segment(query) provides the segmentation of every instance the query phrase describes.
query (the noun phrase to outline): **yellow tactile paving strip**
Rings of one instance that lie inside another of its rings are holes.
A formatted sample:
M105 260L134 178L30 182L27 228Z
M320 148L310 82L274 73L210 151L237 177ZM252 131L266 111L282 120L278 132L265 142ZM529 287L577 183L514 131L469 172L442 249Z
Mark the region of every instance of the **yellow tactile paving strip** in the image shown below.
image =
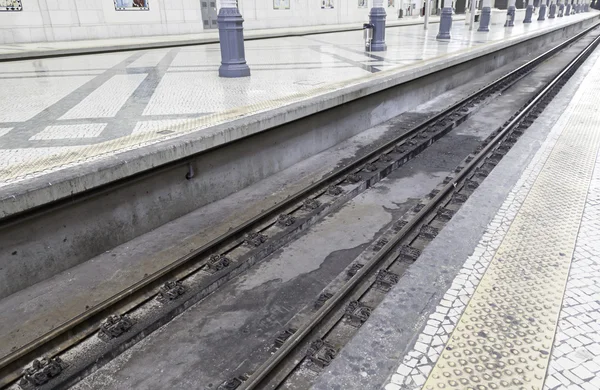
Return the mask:
M565 127L502 242L423 388L428 389L542 389L545 378L574 248L600 142L600 116L595 115L595 100L600 79L596 72L587 83L579 101L566 122Z

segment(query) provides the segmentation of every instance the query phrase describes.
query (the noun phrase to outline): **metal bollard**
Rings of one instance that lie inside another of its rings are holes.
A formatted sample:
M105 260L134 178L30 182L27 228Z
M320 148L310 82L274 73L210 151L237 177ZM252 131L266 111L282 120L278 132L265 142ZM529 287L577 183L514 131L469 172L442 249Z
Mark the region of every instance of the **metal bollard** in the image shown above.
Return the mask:
M363 24L363 36L365 40L365 50L367 51L371 51L371 44L373 37L373 25L368 23L364 23L366 24Z

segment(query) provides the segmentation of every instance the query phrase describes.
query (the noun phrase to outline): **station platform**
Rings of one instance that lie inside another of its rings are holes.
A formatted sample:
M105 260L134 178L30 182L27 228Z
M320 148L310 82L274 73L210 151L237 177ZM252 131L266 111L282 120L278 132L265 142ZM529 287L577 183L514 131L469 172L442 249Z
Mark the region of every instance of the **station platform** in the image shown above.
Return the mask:
M600 86L600 53L596 50L480 186L391 291L354 338L337 356L313 389L383 389L387 390L440 389L574 389L600 390L600 193L600 112L595 101Z
M316 382L314 389L544 388L555 389L570 380L564 388L599 388L587 371L596 374L597 336L597 290L598 208L600 197L598 111L594 104L600 69L600 50L595 51L415 262ZM341 61L350 57L348 47L331 41L344 38L332 33L328 44L276 52L282 57L291 56L293 61L314 49L335 54L333 63L312 64L340 82L333 83L322 77L323 90L312 86L302 93L268 101L267 94L288 93L298 80L317 79L294 63L277 65L290 77L277 84L266 63L262 86L248 78L247 95L235 97L229 89L211 86L221 94L216 114L203 116L201 95L216 72L216 65L188 65L203 71L177 70L173 64L179 58L198 62L203 56L180 49L141 52L125 59L120 68L67 95L66 99L3 134L14 143L24 138L8 138L17 129L49 150L57 139L73 143L60 146L96 152L112 137L117 149L58 162L44 171L8 178L3 189L20 187L33 192L32 183L44 183L55 192L61 189L51 177L69 172L77 180L84 176L111 181L109 165L125 167L123 174L135 175L137 169L199 149L228 144L282 123L427 74L438 78L437 71L485 53L497 54L500 48L554 31L564 32L565 17L550 28L527 31L516 28L496 41L477 42L477 33L464 31L472 38L443 43L433 40L434 30L422 35L421 59L405 66L410 48L401 44L384 54L388 60L365 57L352 66ZM6 355L168 265L194 251L262 210L287 197L385 138L406 116L393 124L373 125L371 131L322 152L326 159L313 159L293 166L281 176L261 181L261 189L251 188L203 208L128 241L116 220L131 209L140 209L145 186L124 197L119 188L100 194L98 202L82 207L77 203L68 219L59 213L67 206L13 223L0 240L0 284L2 317L0 354ZM295 305L303 305L299 291L303 290L310 305L329 279L312 273L320 268L337 275L344 268L324 267L325 259L353 259L352 251L362 250L391 218L392 209L404 210L427 195L465 156L445 152L443 147L428 150L434 163L418 171L409 166L394 184L379 188L309 232L315 240L305 237L272 258L274 269L256 267L224 288L221 295L211 294L207 306L195 305L169 323L170 331L156 331L76 386L81 389L158 387L211 388L226 373L217 365L205 369L217 378L208 382L198 354L219 351L230 362L240 338L260 346L265 341L249 332L274 334L284 322L260 318L270 298L289 296ZM481 119L456 132L457 138L446 149L461 145L470 151L490 134L462 136L482 129L493 132L490 117L502 123L544 79L533 77L517 91L501 93L515 107L488 106ZM461 96L470 94L561 41L547 39L542 46L490 71L486 76L444 92L412 114L429 117ZM87 139L40 137L63 120L71 126L105 124L102 131ZM269 165L277 165L272 151L287 146L278 139L269 150L260 143L252 152L267 155ZM83 250L96 251L103 235L124 240L94 257ZM149 61L149 53L158 64L154 69L123 66L130 61ZM154 88L123 81L141 74L153 81ZM595 22L599 13L575 15L569 23ZM363 70L369 64L369 75L346 80L343 71ZM267 294L264 286L277 286L282 280L295 288ZM111 108L119 90L128 84L132 94ZM252 96L256 91L259 102L236 111L235 105ZM223 157L199 166L206 170L232 157L216 149ZM289 301L276 308L287 313L296 312ZM294 276L311 273L305 288ZM213 79L217 83L240 85L245 81ZM148 218L166 213L165 209L150 209ZM252 315L262 319L257 327L239 325L253 322ZM137 227L143 219L132 213L131 224ZM368 117L375 123L384 119L380 112ZM543 65L561 68L558 58ZM114 191L122 204L107 200ZM104 213L109 214L107 225L98 224ZM172 181L195 183L182 175ZM219 184L237 181L227 174ZM205 192L211 184L197 179ZM171 191L171 181L157 183ZM341 227L347 225L355 232L347 235ZM148 103L162 94L162 103ZM140 131L144 122L158 122ZM106 56L86 56L88 62ZM396 100L381 109L391 111ZM165 198L178 204L172 192ZM292 138L290 149L301 146ZM346 127L341 115L334 120ZM174 129L188 134L165 133ZM309 121L296 121L309 128Z
M454 24L450 42L436 42L437 24L426 31L420 25L391 28L387 32L388 51L380 53L364 53L361 31L340 32L314 36L279 38L246 42L246 54L253 76L242 79L219 79L217 72L221 60L217 44L0 63L0 75L3 85L0 96L0 217L4 218L111 183L192 155L200 153L424 76L583 21L590 21L598 16L597 10L525 25L519 23L509 30L495 25L489 33L470 32L463 22ZM373 116L371 125L387 119Z
M137 36L125 38L81 40L31 43L11 43L0 45L0 60L22 60L67 55L101 53L122 50L133 50L159 48L219 43L219 35L218 30L213 29L195 34L179 34L155 36ZM320 25L296 27L244 30L244 40L250 40L298 36L358 30L362 30L362 24L358 23L350 24ZM423 18L416 15L396 20L388 20L386 24L388 28L393 27L416 25L423 25ZM431 16L429 23L439 23L439 16ZM454 21L465 20L464 15L456 15Z

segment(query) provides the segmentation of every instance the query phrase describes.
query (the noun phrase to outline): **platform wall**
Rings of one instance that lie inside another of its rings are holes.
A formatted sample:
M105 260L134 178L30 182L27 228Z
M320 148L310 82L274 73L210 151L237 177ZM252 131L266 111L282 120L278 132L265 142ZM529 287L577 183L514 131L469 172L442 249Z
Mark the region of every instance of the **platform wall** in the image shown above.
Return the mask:
M22 10L18 11L0 10L0 44L116 38L140 36L198 33L204 31L201 10L201 0L149 0L149 10L117 11L113 0L21 0ZM368 14L373 0L366 0L367 8L359 7L359 0L289 0L289 9L275 9L275 4L282 0L239 0L239 7L244 17L246 29L257 29L352 23L362 23L368 21ZM392 0L388 8L388 0L384 0L389 20L397 20L400 7L406 9L410 3L413 9L420 9L423 0ZM332 1L333 8L322 8L324 2ZM0 0L1 5L16 0ZM418 11L412 13L417 16Z

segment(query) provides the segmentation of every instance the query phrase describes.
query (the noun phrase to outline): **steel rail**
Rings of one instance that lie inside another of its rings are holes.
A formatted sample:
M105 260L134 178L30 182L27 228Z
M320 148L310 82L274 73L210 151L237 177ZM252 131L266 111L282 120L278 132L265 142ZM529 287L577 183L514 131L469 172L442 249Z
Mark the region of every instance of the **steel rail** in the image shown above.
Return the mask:
M151 287L187 264L203 256L209 255L227 243L240 238L254 227L266 221L312 194L332 183L341 181L348 174L358 170L363 165L370 162L376 161L378 157L398 144L409 139L414 135L453 113L458 109L470 103L516 76L515 82L536 66L559 51L581 38L600 24L596 23L592 26L543 53L484 87L440 112L416 125L406 132L347 165L334 171L296 193L284 201L271 207L213 240L187 255L176 260L167 266L149 275L145 278L67 321L54 328L50 331L0 359L0 370L29 355L78 326L113 307L135 294L140 294L144 288ZM99 328L96 326L86 329L86 334L77 338L78 341L94 333ZM139 304L146 302L150 298L144 297ZM7 384L0 378L0 387ZM74 343L61 349L65 350L76 343ZM360 271L359 275L363 275L365 271Z
M317 311L311 321L305 324L286 340L282 346L241 385L240 390L249 390L256 389L269 374L341 303L371 272L388 254L418 226L425 217L435 210L442 201L446 197L454 190L459 182L466 178L483 159L504 139L506 135L528 115L532 110L563 78L569 72L584 59L600 42L600 34L575 58L556 76L550 81L542 91L538 94L507 124L502 126L502 130L433 198L371 259L339 290Z

